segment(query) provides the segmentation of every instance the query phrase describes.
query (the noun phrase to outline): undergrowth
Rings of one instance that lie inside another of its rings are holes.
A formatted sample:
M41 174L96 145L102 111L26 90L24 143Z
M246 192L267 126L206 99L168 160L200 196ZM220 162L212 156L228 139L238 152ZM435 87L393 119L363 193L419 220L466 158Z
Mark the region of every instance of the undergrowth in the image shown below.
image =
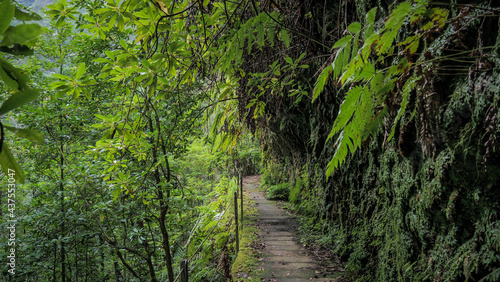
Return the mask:
M266 193L266 199L271 200L281 200L288 201L290 189L289 187L289 183L281 183L283 184L274 185L267 188Z

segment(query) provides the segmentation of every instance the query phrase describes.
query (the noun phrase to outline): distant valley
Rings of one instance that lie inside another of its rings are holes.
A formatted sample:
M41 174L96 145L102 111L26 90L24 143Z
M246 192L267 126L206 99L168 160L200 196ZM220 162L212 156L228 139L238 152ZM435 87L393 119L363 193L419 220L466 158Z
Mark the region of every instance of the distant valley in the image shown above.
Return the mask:
M55 1L53 0L18 0L17 2L29 8L33 11L38 12L40 12L42 8L53 3Z

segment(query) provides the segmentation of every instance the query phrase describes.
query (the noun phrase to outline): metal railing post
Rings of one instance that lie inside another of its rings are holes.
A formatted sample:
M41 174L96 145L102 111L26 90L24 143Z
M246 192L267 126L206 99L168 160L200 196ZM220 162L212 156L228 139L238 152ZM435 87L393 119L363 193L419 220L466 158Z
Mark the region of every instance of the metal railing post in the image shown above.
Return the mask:
M234 204L235 218L235 222L236 240L236 252L239 252L239 240L238 215L238 206L237 202L238 198L237 192L234 192Z
M243 196L244 198L243 189L243 175L241 171L240 172L240 188L241 204L241 227L243 230L243 214L244 216L243 209Z
M188 282L188 264L187 260L182 260L180 264L181 268L181 282Z

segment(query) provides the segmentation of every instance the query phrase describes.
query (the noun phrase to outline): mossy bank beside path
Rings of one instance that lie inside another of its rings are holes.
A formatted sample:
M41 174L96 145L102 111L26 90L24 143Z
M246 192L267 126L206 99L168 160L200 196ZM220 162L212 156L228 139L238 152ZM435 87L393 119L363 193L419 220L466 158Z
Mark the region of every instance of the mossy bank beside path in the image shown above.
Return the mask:
M264 193L258 190L260 180L260 176L250 176L243 179L244 194L247 214L245 218L245 227L242 233L242 243L240 243L240 252L233 268L233 276L236 281L335 281L334 274L323 272L324 269L308 250L301 245L297 238L298 223L295 218L282 209L276 206L276 202L270 201L265 198Z

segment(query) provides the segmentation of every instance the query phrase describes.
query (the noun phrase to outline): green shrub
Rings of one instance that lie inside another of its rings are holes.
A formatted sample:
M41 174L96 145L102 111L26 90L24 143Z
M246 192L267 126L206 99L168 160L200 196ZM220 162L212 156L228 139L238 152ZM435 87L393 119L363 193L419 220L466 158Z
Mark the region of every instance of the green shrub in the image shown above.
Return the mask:
M281 183L283 184L274 185L268 188L266 198L269 200L288 200L289 194L290 192L289 183Z
M299 176L296 180L295 185L294 184L290 191L289 199L291 203L295 204L299 203L301 194L302 187L303 185L302 181L300 177Z
M277 185L283 182L283 181L287 181L287 177L285 173L284 172L283 165L279 164L272 163L268 163L265 168L263 172L262 181L261 179L262 186L270 186Z

